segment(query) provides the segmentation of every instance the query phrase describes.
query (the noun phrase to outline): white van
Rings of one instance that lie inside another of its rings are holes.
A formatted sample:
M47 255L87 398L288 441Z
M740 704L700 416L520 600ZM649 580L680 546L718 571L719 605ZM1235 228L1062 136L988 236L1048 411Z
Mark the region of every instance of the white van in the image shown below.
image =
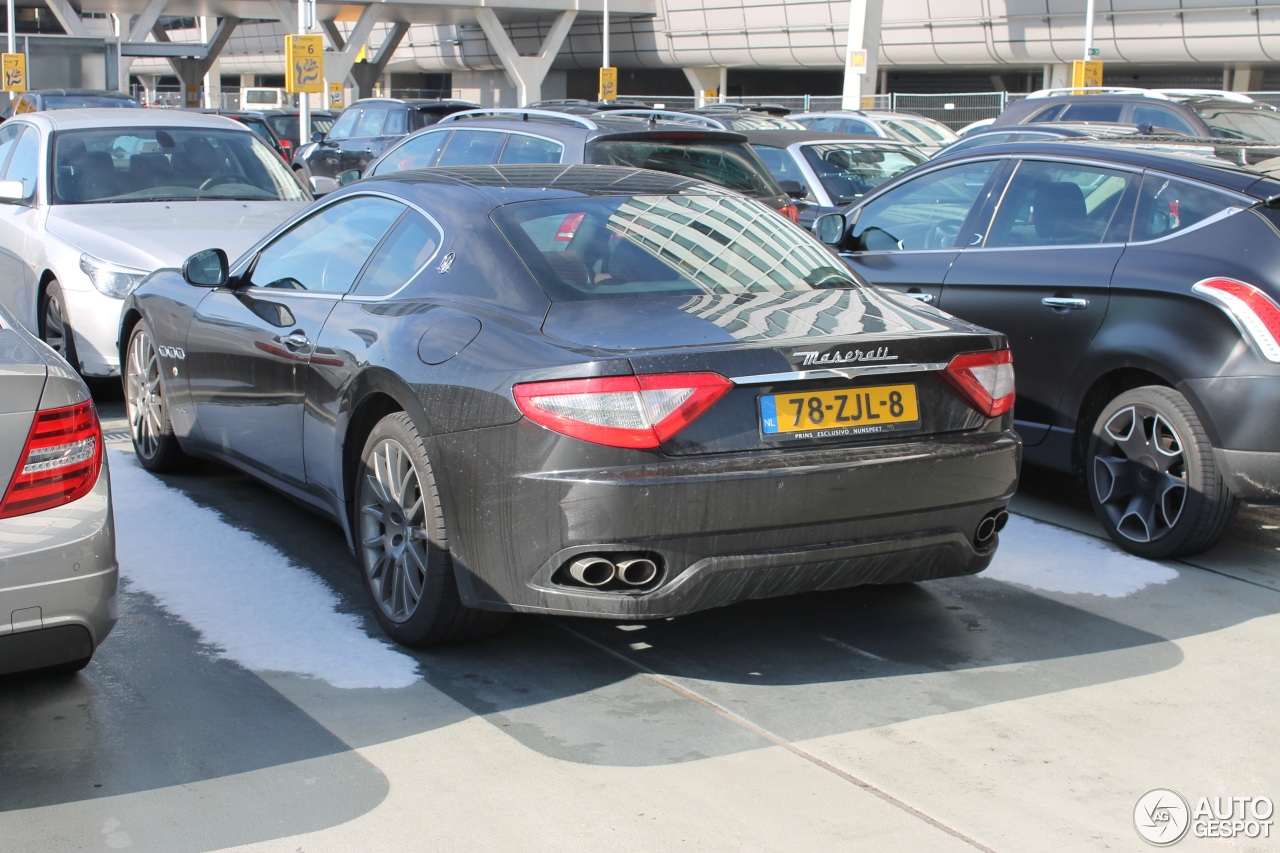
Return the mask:
M240 110L286 109L294 106L293 97L282 88L244 87L240 90Z

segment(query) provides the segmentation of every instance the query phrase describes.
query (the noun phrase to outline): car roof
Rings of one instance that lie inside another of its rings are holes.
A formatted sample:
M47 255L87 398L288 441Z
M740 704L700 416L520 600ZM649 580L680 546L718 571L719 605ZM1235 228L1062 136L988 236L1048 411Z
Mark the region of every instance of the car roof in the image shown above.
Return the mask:
M777 129L749 130L740 131L750 143L788 146L799 143L849 142L862 147L876 147L894 149L905 149L913 147L908 143L869 135L822 131Z
M484 127L512 131L534 132L564 141L576 138L618 134L678 133L687 138L698 136L711 139L734 141L744 141L746 137L740 132L691 124L687 122L659 120L651 121L645 118L614 115L608 112L594 112L587 115L578 115L535 109L487 109L453 115L429 128L435 130L451 127Z
M384 182L403 185L405 193L413 194L428 186L433 194L443 187L468 188L492 206L537 199L648 195L668 195L684 193L703 195L737 195L730 191L709 183L668 173L617 166L575 164L509 165L445 167L390 173L363 179L337 191L345 194L371 188Z
M481 107L480 103L457 99L407 99L378 97L376 98L363 98L354 102L348 108L359 106L378 105L408 105L420 111L429 111L460 108L468 109Z
M1280 197L1280 161L1276 166L1278 178L1267 171L1227 159L1232 151L1259 147L1263 154L1272 153L1280 158L1280 148L1263 146L1214 145L1208 140L1193 141L1189 146L1185 138L1152 140L1149 136L1136 141L1131 137L1096 138L1068 137L1050 141L1009 142L976 148L946 159L947 163L956 163L971 160L1025 156L1066 157L1156 170L1211 184L1263 200Z
M94 128L133 127L199 127L229 129L239 132L253 132L239 122L225 116L182 110L156 109L141 111L106 108L82 108L25 113L8 120L19 119L46 126L51 130L64 130Z
M93 89L81 88L52 88L48 89L28 90L27 94L60 96L58 95L75 96L90 96L135 101L130 95L116 90Z

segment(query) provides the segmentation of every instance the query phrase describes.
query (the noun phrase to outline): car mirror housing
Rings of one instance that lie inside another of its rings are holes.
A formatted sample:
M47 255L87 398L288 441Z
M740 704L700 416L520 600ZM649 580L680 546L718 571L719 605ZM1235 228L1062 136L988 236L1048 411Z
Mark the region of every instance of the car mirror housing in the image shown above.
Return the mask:
M223 250L214 248L198 252L189 257L182 266L182 277L190 284L202 287L221 287L227 283L229 266L227 254Z
M312 135L310 141L317 144L322 144L325 140L326 136L325 132L321 131L315 131Z
M361 171L354 169L350 169L342 172L338 174L337 179L338 186L345 186L361 178Z
M807 190L802 182L795 180L780 180L778 184L783 193L787 194L791 199L803 199L808 195Z
M839 213L830 213L817 218L813 226L813 232L823 243L834 246L839 244L843 236L846 226L846 221L844 215Z
M5 200L14 201L23 200L28 196L23 181L5 180L0 182L0 200Z

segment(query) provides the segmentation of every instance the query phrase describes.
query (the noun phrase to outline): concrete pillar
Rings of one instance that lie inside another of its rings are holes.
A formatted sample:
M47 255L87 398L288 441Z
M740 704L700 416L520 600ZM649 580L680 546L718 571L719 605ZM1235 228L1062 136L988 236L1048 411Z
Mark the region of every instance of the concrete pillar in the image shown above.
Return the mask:
M222 108L221 76L218 61L215 57L205 73L202 83L204 96L203 107L208 108ZM210 33L216 31L217 19L211 17L203 16L199 19L201 42L208 43Z
M159 79L157 75L138 75L139 81L142 88L142 101L147 105L151 105L155 103L156 95L156 91Z
M67 34L71 36L87 37L90 35L78 12L68 0L46 0L48 6Z
M881 40L883 0L850 0L849 18L845 58L845 72L842 105L845 109L860 109L863 97L875 95L875 88L878 78L878 59ZM853 63L852 57L855 50L865 51L865 62Z
M484 107L497 107L518 102L516 90L505 73L494 71L453 71L452 76L452 86L458 98L475 102Z
M1249 63L1238 63L1227 66L1227 72L1224 77L1230 76L1230 85L1225 87L1231 91L1240 92L1249 92L1260 91L1262 84L1262 71Z
M726 93L727 77L727 68L711 67L687 67L682 69L694 92L695 98L695 108L704 107L709 101L713 102L717 100L722 101ZM707 91L714 91L716 96L706 96Z
M183 102L185 106L209 105L209 96L207 91L202 92L204 80L241 20L233 16L225 16L219 22L217 28L208 42L201 46L201 56L193 57L169 58L169 63L178 77L183 90ZM196 87L195 97L192 97L192 87Z
M1067 63L1057 63L1044 65L1042 88L1065 88L1072 86L1072 65Z
M533 56L520 56L501 22L491 8L481 7L475 10L476 17L490 44L502 63L505 73L516 89L517 107L542 99L542 84L577 15L577 11L566 11L558 14L537 54Z

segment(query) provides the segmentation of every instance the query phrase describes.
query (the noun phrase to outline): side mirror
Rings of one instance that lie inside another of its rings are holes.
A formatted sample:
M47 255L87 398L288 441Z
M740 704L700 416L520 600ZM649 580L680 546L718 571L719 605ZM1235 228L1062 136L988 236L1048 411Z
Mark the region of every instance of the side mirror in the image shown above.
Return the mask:
M182 276L186 282L195 286L216 288L227 284L229 266L227 254L222 250L214 248L198 252L189 257L182 266Z
M311 186L312 194L317 197L328 193L338 189L341 185L338 180L329 177L319 176L313 176L311 179Z
M322 144L325 140L326 136L326 133L322 131L315 131L311 136L311 142L318 144Z
M18 201L23 200L28 196L23 181L5 180L0 182L0 200L13 201Z
M830 213L817 218L813 226L813 232L823 243L834 246L840 243L845 231L846 223L844 215L839 213Z
M344 171L338 174L337 179L338 186L345 186L361 178L361 171L354 169Z
M792 199L804 199L809 193L802 182L795 180L778 180L779 188Z

